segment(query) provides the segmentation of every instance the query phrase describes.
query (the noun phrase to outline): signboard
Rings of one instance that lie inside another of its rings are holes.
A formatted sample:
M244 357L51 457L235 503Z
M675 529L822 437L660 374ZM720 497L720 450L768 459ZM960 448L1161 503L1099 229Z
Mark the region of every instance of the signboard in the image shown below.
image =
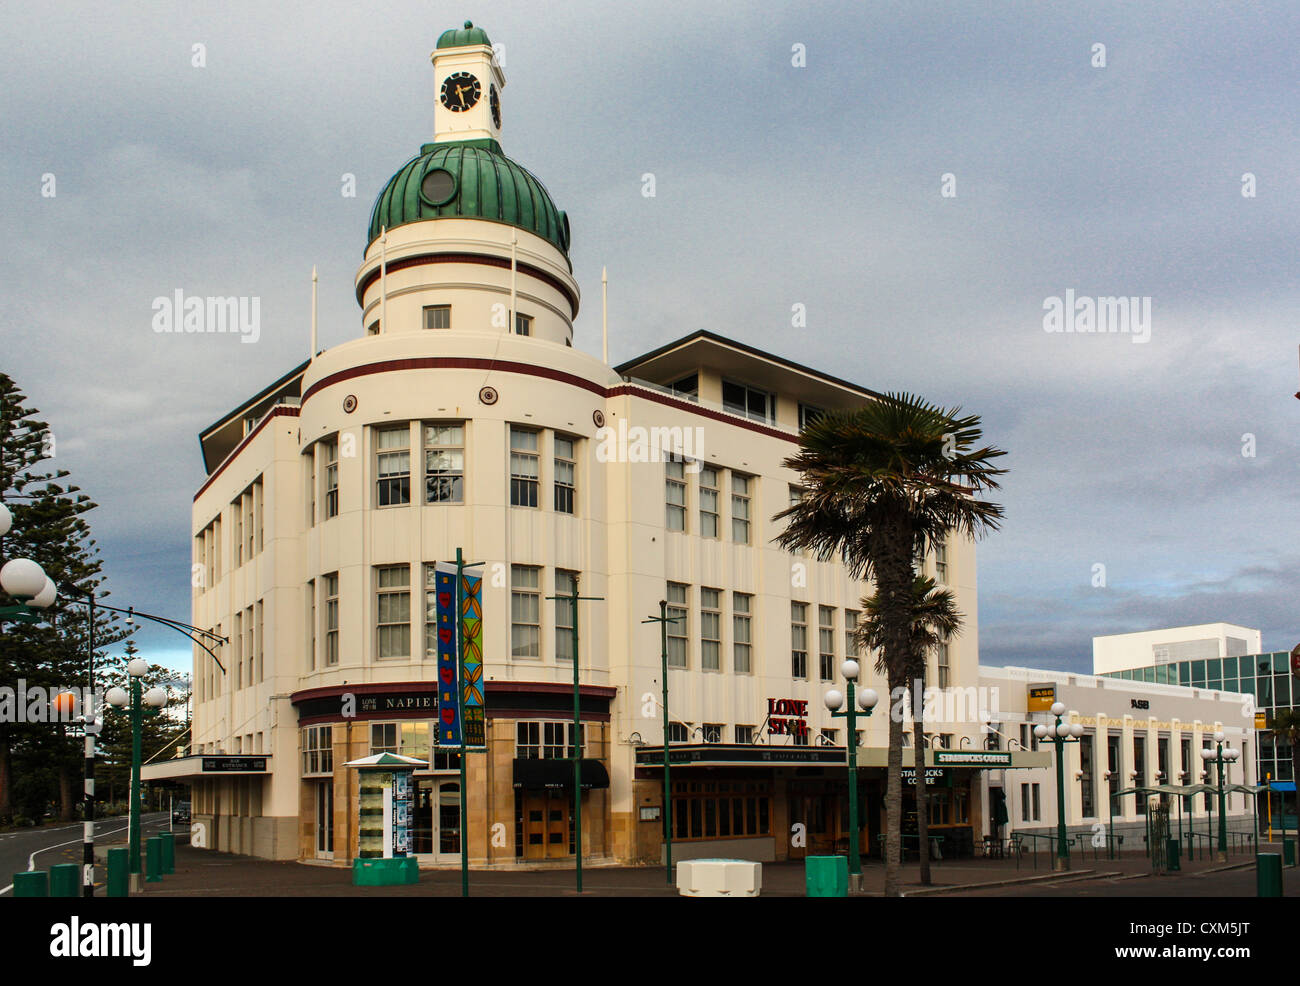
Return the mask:
M411 770L399 770L392 773L392 856L403 857L409 854L412 848L412 827L414 812L414 796Z
M1268 728L1267 723L1267 717L1265 712L1256 712L1254 716L1254 728L1257 730L1264 730Z
M768 698L767 734L772 735L789 735L806 737L808 733L807 720L807 700L780 699Z
M943 780L945 776L945 771L941 768L927 768L925 774L926 783L927 787L934 786L939 782ZM915 768L901 768L901 777L904 785L915 786L917 781Z
M935 750L934 755L935 765L948 766L995 767L1009 767L1012 762L1012 754L1007 751L959 751Z
M201 772L265 772L267 768L267 757L247 757L219 755L217 756L202 756L201 761Z
M1056 699L1055 685L1050 684L1037 684L1028 686L1027 712L1049 712Z
M457 644L456 583L457 572L455 564L437 563L435 573L436 632L438 696L437 746L461 746L461 726Z
M486 746L483 671L482 648L482 566L474 570L462 569L460 632L462 636L463 656L461 666L462 725L465 747L482 748Z

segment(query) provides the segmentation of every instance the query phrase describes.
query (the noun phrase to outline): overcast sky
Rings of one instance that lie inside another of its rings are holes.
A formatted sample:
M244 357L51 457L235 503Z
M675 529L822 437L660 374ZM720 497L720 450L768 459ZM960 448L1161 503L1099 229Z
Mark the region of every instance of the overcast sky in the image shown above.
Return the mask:
M1006 449L1005 527L978 547L981 661L1090 670L1092 635L1221 620L1261 628L1268 651L1297 643L1297 358L1300 18L1293 3L742 4L223 2L21 5L8 10L0 57L5 139L0 155L0 219L5 233L3 365L53 426L58 461L101 505L91 516L115 603L188 619L191 497L204 478L196 433L307 356L311 266L320 268L320 345L337 345L362 331L352 287L375 194L432 133L434 83L428 56L440 32L471 18L505 48L504 150L543 180L572 223L574 269L585 295L575 344L600 353L600 267L610 269L610 359L616 363L702 327L881 390L908 390L983 415L989 439ZM260 297L262 338L253 346L232 337L153 333L153 298L185 294ZM1150 298L1150 336L1045 332L1044 302L1074 296ZM144 651L188 670L189 650L160 630L140 634ZM791 327L792 305L806 305L807 327ZM356 176L356 197L341 195L345 175ZM644 174L655 175L655 197L642 196Z

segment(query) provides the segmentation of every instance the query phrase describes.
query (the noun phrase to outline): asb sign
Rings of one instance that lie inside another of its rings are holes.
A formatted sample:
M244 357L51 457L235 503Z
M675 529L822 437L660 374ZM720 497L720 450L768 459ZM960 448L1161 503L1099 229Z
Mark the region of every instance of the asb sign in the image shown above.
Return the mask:
M807 720L807 700L798 700L769 698L768 719L768 735L792 735L798 737L806 737L808 733Z
M1055 686L1051 684L1037 684L1028 686L1027 712L1049 712L1056 699Z

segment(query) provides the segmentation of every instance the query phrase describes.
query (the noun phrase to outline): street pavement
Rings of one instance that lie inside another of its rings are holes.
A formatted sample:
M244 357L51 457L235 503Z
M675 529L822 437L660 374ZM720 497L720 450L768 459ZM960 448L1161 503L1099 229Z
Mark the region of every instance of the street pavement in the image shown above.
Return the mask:
M62 863L83 863L83 823L75 823L0 832L0 895L11 894L13 874L33 869L48 870L51 865ZM119 844L125 843L128 822L127 815L96 820L96 841ZM144 814L140 831L146 837L167 828L168 812ZM101 864L96 871L96 888L102 888L106 873Z
M1053 873L1048 858L1041 859L1037 871L1027 858L1017 867L1013 860L979 859L934 862L932 886L921 887L917 863L905 864L903 874L906 895L1057 896L1255 896L1253 856L1245 852L1230 855L1226 865L1213 859L1183 860L1181 873L1152 877L1150 862L1140 853L1124 854L1114 860L1075 857L1070 873ZM460 896L462 877L458 868L421 870L419 884L399 887L352 887L350 868L294 862L277 862L177 845L176 872L144 890L147 897L287 897L342 896L355 897ZM572 865L558 868L471 870L471 897L576 896ZM584 867L584 896L677 896L676 888L668 883L663 867L589 867ZM764 863L762 896L805 896L805 870L803 862ZM879 862L864 863L864 884L867 895L882 895L885 869ZM1294 893L1297 880L1294 869L1287 873L1286 889ZM1221 870L1226 866L1246 869Z

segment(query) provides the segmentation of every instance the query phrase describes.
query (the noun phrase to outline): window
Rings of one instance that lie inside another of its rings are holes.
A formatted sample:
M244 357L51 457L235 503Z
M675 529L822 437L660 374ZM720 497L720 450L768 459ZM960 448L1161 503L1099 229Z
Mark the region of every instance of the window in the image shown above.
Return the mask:
M377 570L377 612L378 646L377 655L379 659L410 656L410 624L411 614L409 565L381 566Z
M571 662L573 651L573 630L572 607L568 601L557 600L555 606L555 656L557 661ZM574 588L576 572L556 569L556 577L555 594L558 596L572 593Z
M232 641L234 649L235 681L235 689L243 688L242 672L243 668L243 614L241 610L234 615L234 631L232 637Z
M688 586L670 581L667 585L667 603L666 615L671 621L676 617L676 622L668 622L666 631L668 648L667 663L670 668L687 668L687 640L689 632L687 602Z
M515 317L515 334L522 336L531 336L531 328L534 317L517 313Z
M538 441L538 431L511 426L510 439L511 506L538 507L539 468Z
M801 403L798 405L799 427L801 431L817 420L825 413L825 409L815 406Z
M324 466L323 470L324 484L324 517L328 519L338 515L338 446L337 439L321 443L321 453Z
M1033 816L1033 820L1037 821L1041 819L1040 784L1036 783L1031 784Z
M1085 733L1079 740L1080 768L1080 809L1082 817L1092 817L1096 815L1094 800L1093 771L1093 734Z
M684 462L680 457L670 456L665 459L666 480L667 530L672 531L685 531L686 489Z
M399 740L398 723L372 723L370 731L370 754L397 753Z
M424 329L451 329L451 305L446 305L423 306L423 323Z
M674 742L681 743L688 742L689 732L687 725L679 722L670 722L668 730L669 744Z
M683 397L693 401L698 400L698 374L692 374L679 380L672 384L670 389L675 396Z
M554 509L558 512L571 514L575 512L576 464L575 449L575 440L571 437L556 435L554 441Z
M1030 815L1030 800L1029 789L1030 785L1027 783L1021 783L1021 815L1022 821L1027 822L1031 820Z
M1146 763L1145 765L1146 746L1145 737L1133 736L1133 769L1137 773L1132 786L1143 787L1147 786ZM1146 796L1137 796L1136 801L1138 814L1146 815Z
M792 633L792 656L791 673L793 678L807 678L807 614L808 604L800 602L791 602Z
M767 781L692 781L674 781L673 802L673 839L683 841L724 838L742 838L769 835L771 830L771 783Z
M254 672L254 681L261 683L264 679L263 642L263 602L258 600L254 608L254 655L255 659L253 668Z
M370 733L370 755L389 753L412 757L428 761L431 747L428 721L406 721L404 722L372 723Z
M460 424L431 424L424 427L425 481L425 503L464 503L464 427Z
M859 654L859 648L856 631L861 612L855 610L845 609L845 651L846 657L857 658Z
M302 771L304 775L317 774L331 774L333 770L332 725L305 727L301 732Z
M541 723L534 721L522 721L517 723L516 748L516 759L541 759Z
M705 670L720 670L721 633L720 590L708 588L701 588L701 642L702 652L701 668Z
M947 552L945 543L939 543L936 547L936 582L942 585L946 585L948 576Z
M725 380L721 383L724 410L759 421L766 422L773 420L774 400L771 394L741 384Z
M823 727L820 731L821 746L835 746L838 742L838 730L833 728Z
M323 576L325 597L326 632L325 663L327 667L339 664L339 610L338 595L339 581L338 572Z
M699 494L700 536L708 538L719 538L719 501L720 493L719 472L716 468L706 466L701 468L699 476Z
M231 508L233 523L232 541L233 553L233 567L238 568L243 562L243 522L242 497L237 497L231 504Z
M410 503L410 432L407 426L381 429L376 431L376 449L377 503L380 507Z
M380 323L377 321L370 324L367 328L367 336L373 336L378 335L380 330Z
M737 543L750 544L750 507L751 477L732 472L732 540Z
M819 606L819 663L820 677L822 681L833 681L835 677L834 658L834 631L835 611L834 607Z
M308 670L312 671L316 670L317 656L317 650L316 645L317 633L316 585L315 580L308 580L307 584L308 608Z
M711 724L707 723L702 725L701 730L702 738L705 743L721 743L723 724Z
M735 744L752 744L754 740L754 725L735 725L734 730Z
M734 668L737 673L751 673L751 618L752 596L741 593L733 593L733 646Z
M540 659L540 568L532 566L511 565L512 593L512 644L511 657L518 659Z
M937 684L940 689L944 689L950 687L950 665L949 644L941 641L937 646Z
M244 513L245 560L251 560L255 553L256 531L256 521L254 513L254 496L252 487L240 498Z

